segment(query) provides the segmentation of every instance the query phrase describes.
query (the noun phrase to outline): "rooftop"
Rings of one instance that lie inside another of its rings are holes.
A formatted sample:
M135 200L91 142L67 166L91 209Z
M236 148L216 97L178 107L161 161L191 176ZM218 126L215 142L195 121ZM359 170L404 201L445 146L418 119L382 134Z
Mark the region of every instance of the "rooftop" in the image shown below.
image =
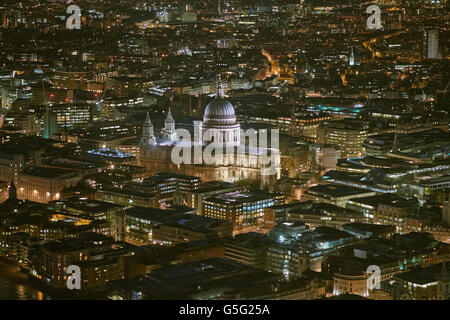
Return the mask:
M312 186L314 187L309 188L307 192L310 193L321 195L325 195L333 197L342 197L355 195L369 193L370 191L363 189L357 188L341 185L327 184L323 184L325 185Z
M380 225L364 223L351 223L343 226L341 230L351 232L353 231L358 232L367 232L373 234L371 235L376 235L381 233L390 232L395 232L395 228L394 226L384 225Z
M417 201L403 198L393 194L385 193L387 194L383 194L372 196L350 199L348 203L361 204L375 208L380 204L385 204L394 206L399 207L405 206L406 207L410 206Z
M425 268L421 268L406 272L395 275L394 279L399 279L416 284L421 285L425 285L431 283L436 282L441 275L443 270L443 264L439 263ZM447 269L445 269L447 277L450 276L450 274Z
M77 211L94 212L100 212L112 209L118 209L123 207L113 203L96 200L92 200L85 198L71 197L73 198L66 198L59 200L53 201L49 203L49 207L61 208L66 209L73 209Z
M261 192L255 193L256 192L251 193L243 192L235 191L237 192L231 192L217 195L206 199L207 201L218 202L227 204L232 203L242 203L255 202L263 200L269 200L274 198L269 194Z
M160 172L149 178L144 179L144 182L149 181L158 181L172 179L181 179L193 181L197 181L201 179L199 177L186 175L172 172Z
M25 175L40 177L48 179L55 179L64 177L68 175L73 175L77 174L77 171L57 168L47 167L37 167L33 169L25 171L23 174L27 174Z
M424 186L436 184L443 183L450 183L450 175L444 175L442 176L429 178L421 179L419 182L420 185Z
M170 297L172 299L209 299L221 297L226 292L233 291L240 288L257 287L264 283L268 283L279 280L280 276L242 264L220 258L213 258L196 262L186 263L167 267L155 270L151 273L137 278L115 281L111 285L114 287L130 292L142 292L142 299L162 299Z

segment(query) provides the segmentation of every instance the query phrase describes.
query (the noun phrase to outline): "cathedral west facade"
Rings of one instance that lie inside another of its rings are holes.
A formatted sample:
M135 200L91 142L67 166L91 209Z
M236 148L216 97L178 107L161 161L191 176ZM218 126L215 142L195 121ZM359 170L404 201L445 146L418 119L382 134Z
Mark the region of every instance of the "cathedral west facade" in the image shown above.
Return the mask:
M220 84L215 99L207 105L204 113L203 120L194 122L194 132L192 140L181 137L175 127L175 122L169 110L163 131L163 138L157 141L152 123L148 113L144 123L142 136L140 144L140 154L139 163L153 174L165 171L177 172L200 177L204 181L219 180L229 182L236 182L240 180L247 180L259 182L261 186L274 186L276 181L280 176L280 153L278 148L274 147L257 146L253 144L249 145L244 138L241 142L242 132L239 124L236 120L235 110L231 103L225 99L223 90ZM205 154L210 154L211 144L222 149L223 153L213 152L213 160L205 161ZM181 148L184 157L188 156L188 161L181 163L175 161L174 154L178 154Z

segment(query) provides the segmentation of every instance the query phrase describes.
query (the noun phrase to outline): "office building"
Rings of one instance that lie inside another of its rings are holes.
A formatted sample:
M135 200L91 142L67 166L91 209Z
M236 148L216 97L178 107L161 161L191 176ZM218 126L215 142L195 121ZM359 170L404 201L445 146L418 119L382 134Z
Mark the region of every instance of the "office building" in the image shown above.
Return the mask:
M276 198L277 196L259 192L260 193L238 192L231 192L217 195L203 200L203 216L207 217L232 221L233 225L233 229L236 233L252 231L258 230L258 227L262 227L264 223L264 212L265 208L281 203L284 200Z
M428 59L438 59L439 57L439 30L435 29L426 28L423 32L423 58Z

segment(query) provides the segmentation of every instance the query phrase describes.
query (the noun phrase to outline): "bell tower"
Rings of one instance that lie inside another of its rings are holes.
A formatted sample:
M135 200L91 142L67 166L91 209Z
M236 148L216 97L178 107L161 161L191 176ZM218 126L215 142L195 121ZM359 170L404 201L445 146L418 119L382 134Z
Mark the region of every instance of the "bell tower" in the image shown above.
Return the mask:
M146 117L143 127L143 130L141 140L141 145L151 145L156 144L156 138L155 138L153 126L149 116L149 115L148 111Z
M165 121L165 126L164 124L165 132L165 139L170 140L176 140L175 123L175 122L171 113L170 109L169 109L167 117Z

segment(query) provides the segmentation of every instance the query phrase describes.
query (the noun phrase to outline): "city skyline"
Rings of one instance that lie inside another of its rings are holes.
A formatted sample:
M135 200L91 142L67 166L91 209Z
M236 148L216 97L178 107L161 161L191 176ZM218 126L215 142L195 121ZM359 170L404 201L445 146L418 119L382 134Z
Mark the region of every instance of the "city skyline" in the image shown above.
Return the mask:
M290 0L102 0L57 1L5 0L0 7L0 300L254 300L259 302L242 308L225 307L222 314L271 314L270 300L450 300L450 123L449 74L450 20L447 0L394 1ZM183 304L177 314L214 316L215 310Z

